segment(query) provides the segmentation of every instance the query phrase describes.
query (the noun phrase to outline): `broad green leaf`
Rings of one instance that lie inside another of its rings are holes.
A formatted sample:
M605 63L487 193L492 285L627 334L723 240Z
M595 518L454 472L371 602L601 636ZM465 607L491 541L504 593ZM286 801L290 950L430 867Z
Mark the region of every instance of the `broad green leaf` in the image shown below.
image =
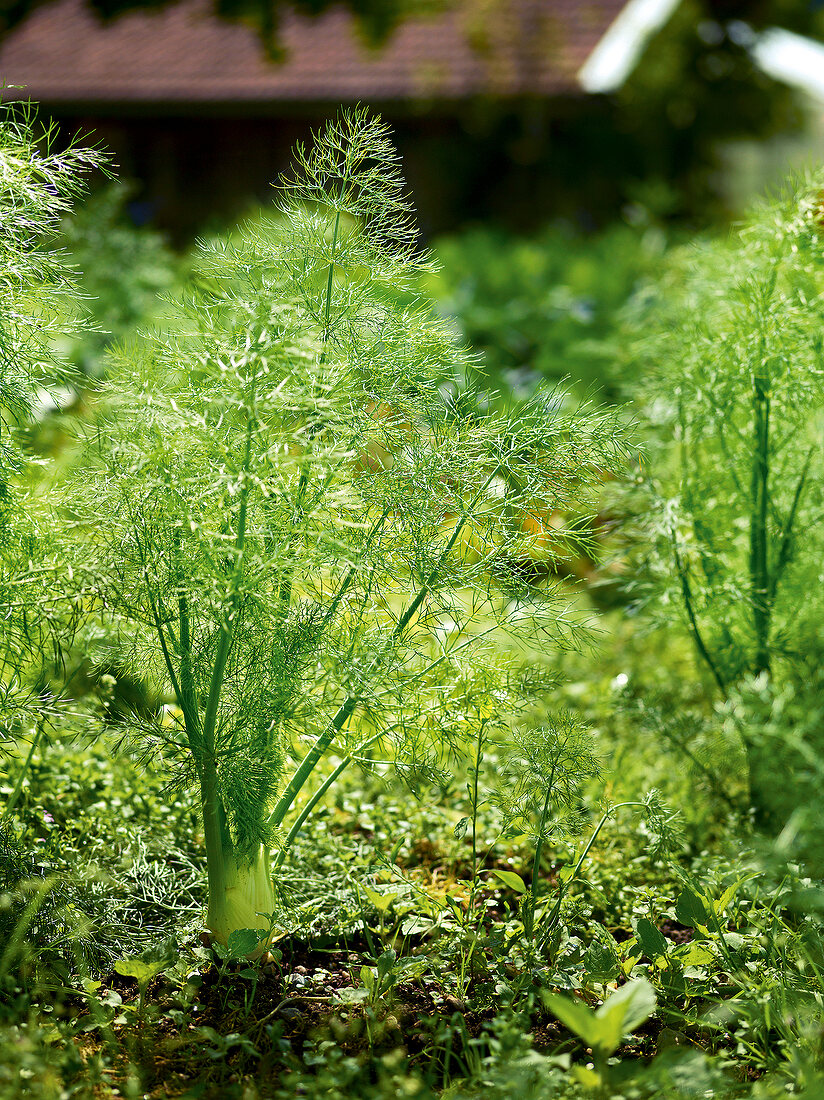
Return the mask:
M397 961L397 954L394 949L388 948L377 960L377 970L380 977L384 977L392 971Z
M714 912L719 915L723 913L726 909L742 885L752 878L757 877L758 873L757 872L743 876L737 880L725 890L714 904Z
M719 915L723 913L736 893L741 883L737 882L727 888L720 897L714 904L715 913Z
M372 991L376 983L375 975L371 968L366 966L362 966L360 972L360 978L362 986L367 990Z
M667 954L668 942L661 932L648 918L642 917L635 922L636 937L640 946L649 959L654 960L659 957Z
M228 957L235 959L241 959L251 954L259 945L261 938L259 931L248 929L238 929L230 933L227 942L227 949Z
M679 946L673 950L673 956L681 966L686 967L703 966L712 963L715 959L715 953L709 945L704 943L688 943Z
M142 986L146 985L165 968L166 964L164 960L149 962L136 957L125 957L115 961L114 966L115 971L122 976L134 978Z
M516 872L494 869L491 872L497 877L509 888L520 894L526 893L527 888L525 882Z
M459 900L452 895L448 893L445 896L445 901L453 916L459 921L460 921L463 915L463 908Z
M786 906L793 911L803 913L812 912L824 912L824 889L820 888L806 887L792 891L787 897Z
M595 1014L597 1022L592 1046L597 1045L604 1054L608 1055L614 1052L620 1044L625 1034L631 1032L648 1018L656 1008L656 996L653 988L646 979L641 978L627 983L608 998Z
M595 1044L597 1032L597 1022L595 1014L585 1005L579 1001L557 994L552 994L541 990L541 995L545 1005L566 1027L580 1038L586 1045L591 1047Z
M397 893L393 892L382 893L364 885L363 889L369 903L380 913L387 913L399 896Z
M679 922L690 927L703 929L707 927L710 918L708 910L704 899L688 887L684 887L679 895L676 906L676 917Z
M620 962L620 971L625 977L629 977L632 971L637 964L641 956L640 952L637 949L637 944L633 939L633 943L636 949L634 952L631 950L627 951L625 955Z
M572 1072L578 1082L586 1088L591 1090L600 1089L604 1084L601 1074L594 1069L587 1066L576 1065L572 1067Z
M608 946L600 942L594 942L587 949L583 957L583 963L586 974L596 981L611 980L617 976L620 966L619 958Z
M337 991L334 995L334 1003L345 1004L363 1004L370 998L369 990L362 986L358 988L345 988Z

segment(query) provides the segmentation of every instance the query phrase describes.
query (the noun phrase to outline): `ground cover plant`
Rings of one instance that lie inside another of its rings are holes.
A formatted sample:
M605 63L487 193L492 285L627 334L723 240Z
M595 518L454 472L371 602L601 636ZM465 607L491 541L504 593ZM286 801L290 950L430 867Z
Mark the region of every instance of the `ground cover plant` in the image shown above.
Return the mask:
M360 110L331 121L297 159L279 194L279 211L198 249L192 280L107 358L104 381L75 408L75 444L46 466L37 439L63 436L68 419L58 409L35 435L15 429L16 467L6 475L18 517L48 517L49 544L4 542L5 594L5 615L28 645L7 644L2 683L31 704L5 725L0 900L0 1096L307 1097L818 1097L824 1087L822 899L810 837L818 769L812 623L775 600L769 669L758 665L758 494L717 495L696 450L712 445L701 418L703 354L711 357L711 392L727 395L739 466L759 485L759 369L803 376L805 390L768 477L767 565L796 595L815 586L816 497L813 440L820 274L816 188L805 185L712 262L712 290L688 316L706 323L706 340L684 332L683 292L702 280L675 255L640 344L618 329L603 345L630 347L637 372L646 349L691 391L689 447L664 399L636 402L651 438L641 476L626 412L579 403L557 389L497 399L455 387L471 363L427 294L435 276L416 240L389 133ZM602 524L604 485L624 468L636 487L609 490L625 511L645 492L647 529L609 536L626 577L624 596L607 611L593 611L587 591L557 579ZM805 814L775 821L752 799L758 741L785 749L781 764ZM692 533L716 523L718 562L692 621L683 601L700 564ZM52 337L14 350L28 387L54 376ZM673 541L658 536L678 505L675 594L649 609ZM64 208L20 230L24 257L40 257ZM17 141L14 164L31 188L42 168L34 143ZM718 661L749 653L718 688L695 633ZM769 308L752 311L750 288L777 269ZM64 258L47 253L58 286L71 289ZM726 626L742 640L734 650L708 630ZM799 535L796 552L781 551L788 528ZM13 110L4 137L24 132ZM77 154L71 180L95 155ZM754 339L767 310L770 337ZM674 494L684 468L691 493Z

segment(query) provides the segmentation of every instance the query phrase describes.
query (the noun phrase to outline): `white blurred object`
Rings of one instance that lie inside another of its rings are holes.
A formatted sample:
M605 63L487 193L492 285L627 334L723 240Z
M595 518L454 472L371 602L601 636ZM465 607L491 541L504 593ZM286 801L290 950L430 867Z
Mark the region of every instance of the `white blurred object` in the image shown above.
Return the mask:
M752 57L757 64L768 76L799 88L819 100L824 101L824 44L779 28L771 28L759 35L751 50Z
M578 73L578 80L584 90L591 93L610 93L621 87L634 68L649 38L666 23L679 4L681 0L629 0L602 38Z
M635 68L648 41L668 20L679 5L680 0L629 0L599 42L577 74L581 88L590 93L610 93L619 89ZM749 49L754 62L767 75L802 90L817 100L824 102L824 44L781 28L771 27L759 35L745 23L734 20L726 26L726 33L739 45Z

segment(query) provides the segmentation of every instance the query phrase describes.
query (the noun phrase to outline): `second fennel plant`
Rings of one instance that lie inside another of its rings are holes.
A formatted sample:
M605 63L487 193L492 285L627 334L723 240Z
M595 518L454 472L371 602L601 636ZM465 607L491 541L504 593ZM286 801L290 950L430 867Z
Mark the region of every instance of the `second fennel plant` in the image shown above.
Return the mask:
M43 669L60 655L59 635L69 633L70 614L51 590L49 579L53 572L48 539L40 534L37 496L27 492L26 475L31 468L24 451L23 434L40 406L48 404L50 392L73 385L70 371L55 352L55 345L71 334L83 331L75 276L55 242L60 223L85 191L87 174L106 165L102 152L70 142L59 150L55 124L39 120L30 103L0 102L0 747L31 737L31 747L2 810L6 818L14 807L45 724L55 709L44 685L48 678ZM39 678L40 691L32 686Z
M821 173L815 177L792 180L777 197L762 202L730 238L674 254L658 286L639 299L632 341L627 341L644 370L642 405L662 438L652 454L655 477L643 506L647 518L644 543L667 608L679 608L700 657L724 698L747 676L782 676L790 668L806 678L819 662L819 607L822 499L821 455L824 390L822 383L822 320L824 316L824 229Z
M644 370L642 404L654 429L649 476L640 509L642 566L634 575L649 578L661 619L670 632L680 618L720 698L716 713L671 728L674 743L703 731L685 750L717 790L722 790L730 745L743 752L735 769L737 787L743 772L759 824L779 832L791 819L794 850L817 861L822 850L819 802L824 763L821 609L824 497L821 456L824 439L824 216L822 173L790 180L780 193L760 203L730 237L670 257L658 286L639 300L633 339L626 341ZM703 757L710 744L724 752L724 771L715 774Z
M525 508L585 511L601 473L622 461L625 442L613 415L568 408L562 395L543 392L521 411L467 416L441 383L462 373L465 353L417 295L428 258L419 252L396 156L384 124L358 109L327 125L308 152L298 147L294 174L282 183L278 215L202 248L196 278L164 330L124 354L99 421L89 432L84 513L76 509L85 540L77 564L118 633L118 659L166 686L174 701L170 718L143 732L178 764L180 781L198 786L202 806L209 889L208 927L221 943L240 928L266 929L275 906L269 856L276 844L279 863L316 802L349 763L388 757L410 778L441 768L469 731L471 709L461 705L482 683L496 720L521 706L523 675L490 641L493 628L534 638L575 629L575 617L544 584L533 584L520 567L526 536L518 520ZM305 787L330 752L339 764L307 800ZM558 554L576 533L558 532Z

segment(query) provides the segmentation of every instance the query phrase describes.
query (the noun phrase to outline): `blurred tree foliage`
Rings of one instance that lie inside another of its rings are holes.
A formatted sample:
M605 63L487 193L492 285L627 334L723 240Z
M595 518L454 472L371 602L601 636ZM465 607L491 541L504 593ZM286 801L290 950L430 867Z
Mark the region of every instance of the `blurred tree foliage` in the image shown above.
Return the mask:
M750 54L757 35L768 27L779 27L824 41L824 4L787 0L683 0L672 18L648 45L642 61L615 97L615 129L626 138L624 161L628 174L635 173L639 201L664 215L696 212L717 189L718 149L722 142L738 138L758 139L775 133L796 130L803 124L803 112L794 91L763 74ZM650 191L651 180L676 184L672 190L658 187Z
M281 13L287 8L308 16L317 16L333 4L331 0L267 0L209 0L218 16L228 19L248 22L257 28L268 49L275 55L279 52L278 31ZM344 0L344 4L357 18L366 39L373 44L379 44L401 20L409 16L438 11L447 4L447 0ZM170 5L175 0L86 0L87 5L105 19L138 9L159 10ZM23 19L33 10L54 0L6 0L0 13L0 33L11 28Z

